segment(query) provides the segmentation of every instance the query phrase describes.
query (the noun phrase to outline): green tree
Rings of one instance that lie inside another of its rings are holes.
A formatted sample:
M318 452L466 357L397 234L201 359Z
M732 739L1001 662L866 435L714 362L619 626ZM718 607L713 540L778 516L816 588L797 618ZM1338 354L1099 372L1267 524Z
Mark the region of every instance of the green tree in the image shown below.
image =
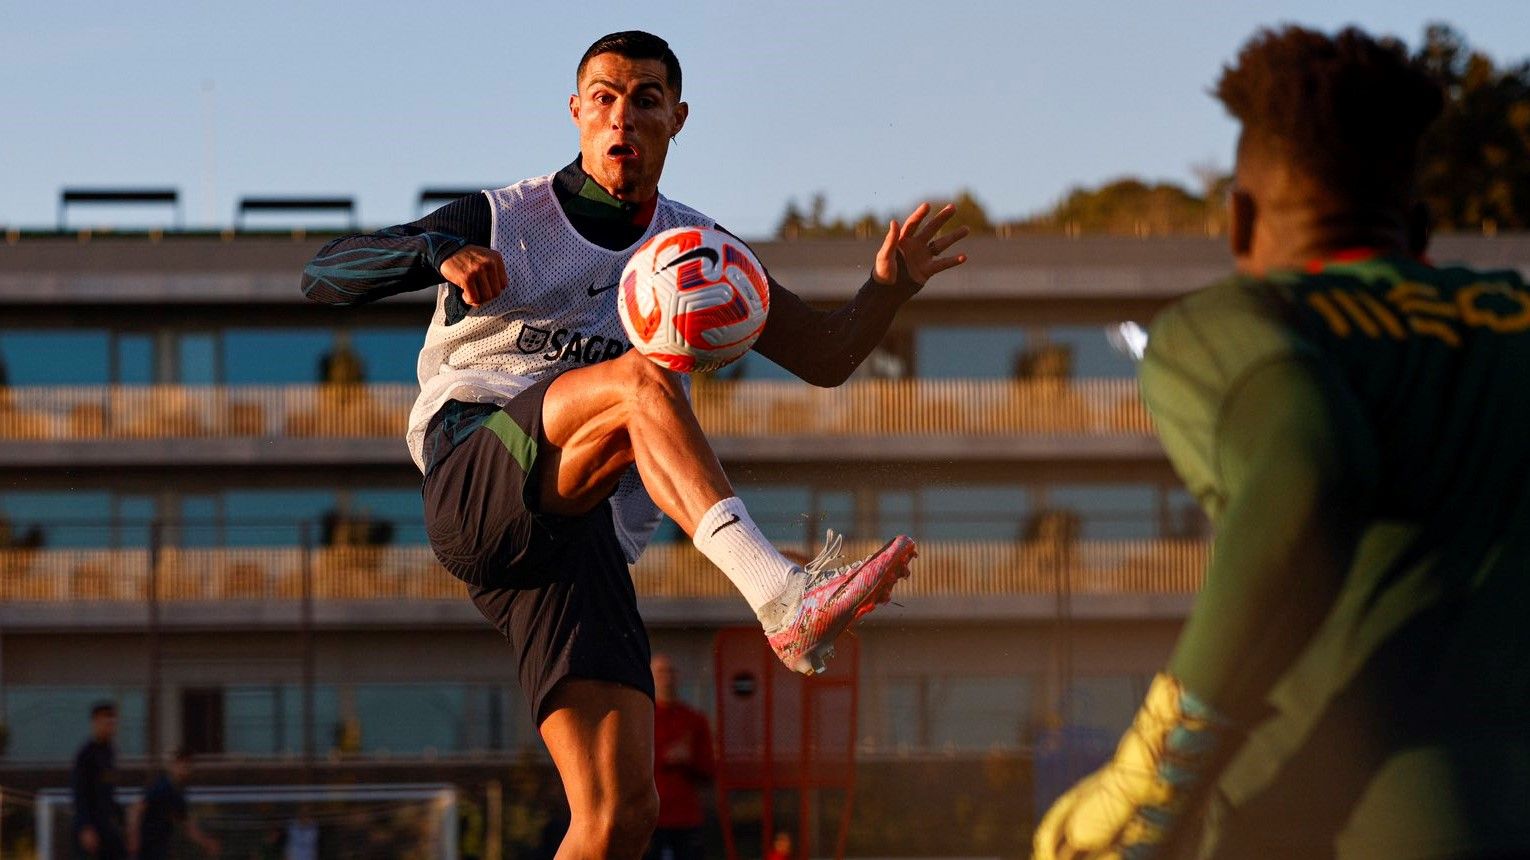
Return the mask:
M788 240L800 238L806 230L807 224L807 218L798 207L795 198L788 201L786 210L776 228L776 236Z
M1049 212L1017 223L1012 227L1023 232L1054 232L1144 236L1148 235L1203 234L1216 231L1220 220L1220 207L1178 185L1171 183L1149 184L1137 178L1121 178L1096 188L1075 187Z
M1507 68L1497 68L1489 57L1470 48L1462 36L1445 23L1428 26L1416 57L1446 86L1446 108L1423 142L1420 164L1420 190L1440 231L1467 230L1530 229L1530 62L1523 61Z
M906 212L891 213L880 215L868 209L853 219L829 215L826 197L820 192L811 197L808 211L804 212L794 199L788 201L786 209L777 224L776 237L784 239L830 239L853 238L859 239L878 238L884 234L888 221L892 218L903 218ZM963 189L948 201L931 201L932 209L938 210L948 202L955 204L957 210L946 229L967 226L974 235L994 233L994 226L982 204L970 190Z
M966 226L974 236L992 234L995 228L985 208L969 189L961 189L950 202L955 206L955 212L945 228L948 230ZM938 210L942 204L932 204L932 209Z

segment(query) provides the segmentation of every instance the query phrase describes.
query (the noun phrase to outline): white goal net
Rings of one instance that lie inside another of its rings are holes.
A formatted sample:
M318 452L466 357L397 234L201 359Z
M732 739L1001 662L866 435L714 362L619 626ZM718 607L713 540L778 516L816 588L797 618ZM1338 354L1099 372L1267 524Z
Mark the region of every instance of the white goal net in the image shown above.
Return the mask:
M447 784L361 784L313 786L191 786L186 791L189 813L204 832L220 841L222 858L274 858L278 860L329 860L333 858L398 858L402 860L456 860L458 853L457 791ZM42 860L72 858L72 800L68 789L46 789L35 795L36 857ZM129 810L141 797L140 789L118 791L118 801ZM175 856L202 856L191 845Z

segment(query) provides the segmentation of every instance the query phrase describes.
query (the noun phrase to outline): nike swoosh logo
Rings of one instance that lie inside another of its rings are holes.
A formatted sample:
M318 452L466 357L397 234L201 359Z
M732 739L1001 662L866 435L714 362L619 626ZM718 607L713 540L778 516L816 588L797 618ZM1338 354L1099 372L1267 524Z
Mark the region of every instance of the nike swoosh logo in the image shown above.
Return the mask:
M726 528L739 522L740 522L740 515L734 514L730 520L721 524L715 528L711 534L713 538L721 531Z
M698 247L680 255L671 261L659 271L663 271L690 260L704 258L708 259L714 267L719 263L719 256L717 250L709 247Z
M620 284L617 281L612 283L598 288L593 284L587 287L587 294L592 297L615 288Z

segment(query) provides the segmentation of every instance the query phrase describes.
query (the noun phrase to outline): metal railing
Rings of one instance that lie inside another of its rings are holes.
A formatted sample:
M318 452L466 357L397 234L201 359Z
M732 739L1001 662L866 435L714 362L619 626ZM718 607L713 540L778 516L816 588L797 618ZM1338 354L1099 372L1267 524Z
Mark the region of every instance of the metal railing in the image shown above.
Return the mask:
M463 586L438 565L426 546L348 547L290 547L120 549L0 549L0 602L146 601L149 596L150 564L157 564L153 578L160 602L249 600L294 601L302 599L304 567L311 573L314 600L461 600ZM1062 584L1073 594L1188 594L1199 588L1208 546L1200 540L1153 540L1149 541L1088 541L1071 544L955 541L921 543L914 576L899 586L906 597L1054 594ZM632 571L640 597L729 600L737 595L727 578L686 542L651 546ZM853 559L876 549L874 544L847 546L845 555Z
M38 387L0 389L0 440L59 440L205 438L402 437L417 389L407 385L265 386L154 386Z
M721 437L937 435L976 436L1050 435L1063 436L1148 436L1152 430L1132 379L1039 380L916 380L855 382L833 389L819 389L797 382L728 382L706 379L695 385L694 408L707 432ZM250 386L125 386L0 388L0 441L196 438L400 438L418 389L410 384Z

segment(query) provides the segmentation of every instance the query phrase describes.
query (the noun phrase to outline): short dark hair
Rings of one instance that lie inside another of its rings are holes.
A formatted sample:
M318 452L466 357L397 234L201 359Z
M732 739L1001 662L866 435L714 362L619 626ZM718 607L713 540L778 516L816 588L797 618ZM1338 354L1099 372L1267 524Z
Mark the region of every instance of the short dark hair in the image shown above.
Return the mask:
M680 64L676 55L664 39L645 31L632 30L608 34L596 40L583 54L576 69L576 85L589 61L598 55L610 53L636 60L660 60L666 69L666 83L678 99L681 92L682 76Z
M102 715L108 715L115 716L117 713L117 708L114 702L107 700L102 700L93 704L90 711L90 715L92 719Z
M1376 39L1356 28L1347 28L1333 37L1297 25L1258 31L1242 48L1233 64L1225 67L1212 93L1243 126L1240 155L1253 152L1286 162L1343 202L1370 205L1399 203L1412 192L1421 137L1443 108L1443 89L1396 39Z

